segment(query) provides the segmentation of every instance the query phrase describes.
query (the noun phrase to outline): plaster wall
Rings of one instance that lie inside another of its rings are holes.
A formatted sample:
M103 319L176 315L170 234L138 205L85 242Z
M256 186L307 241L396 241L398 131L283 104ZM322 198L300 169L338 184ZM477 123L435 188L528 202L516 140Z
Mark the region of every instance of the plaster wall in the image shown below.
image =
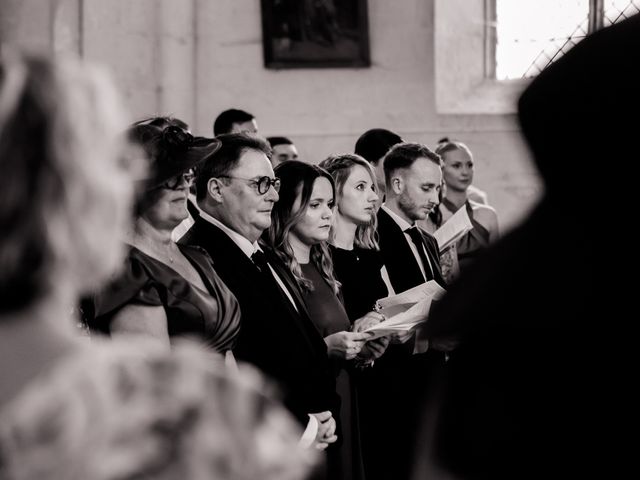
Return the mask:
M125 97L133 120L156 114L172 114L190 123L195 133L211 136L213 119L222 110L233 107L244 109L256 115L262 135L287 135L296 143L304 160L316 163L331 153L352 151L357 137L368 128L383 127L396 131L406 140L423 142L432 147L440 137L446 136L466 142L475 155L476 169L475 184L487 192L505 230L516 224L534 203L540 192L540 182L521 138L515 114L442 114L437 112L435 58L435 0L368 0L371 64L370 68L268 70L263 67L260 2L256 0L54 0L0 0L0 38L3 42L49 51L53 54L70 53L108 65ZM446 32L457 28L456 22L438 26ZM444 55L458 56L468 54L463 51L451 51Z

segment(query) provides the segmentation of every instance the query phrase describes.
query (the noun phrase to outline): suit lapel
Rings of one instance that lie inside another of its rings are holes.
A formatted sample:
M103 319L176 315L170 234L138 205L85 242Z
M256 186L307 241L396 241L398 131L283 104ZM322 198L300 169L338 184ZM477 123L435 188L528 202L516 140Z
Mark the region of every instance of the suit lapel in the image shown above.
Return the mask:
M381 250L392 285L396 291L398 293L424 282L424 277L402 230L392 218L381 208L378 213L378 219L379 223L378 228L380 240Z
M261 245L269 263L274 269L292 296L301 315L305 315L310 318L306 306L300 287L288 268L282 263L279 257L270 249L262 245Z
M180 241L184 243L199 245L206 249L214 261L214 267L225 282L232 289L254 289L252 296L261 296L270 295L265 290L258 287L264 280L253 262L226 233L216 226L199 217L193 227ZM262 247L269 262L293 297L298 308L297 312L280 287L274 294L279 295L282 306L290 311L289 318L308 341L311 348L322 356L326 357L326 346L321 336L311 321L302 296L297 283L290 272L270 249ZM270 319L269 312L265 312L265 321ZM240 307L242 313L242 303Z

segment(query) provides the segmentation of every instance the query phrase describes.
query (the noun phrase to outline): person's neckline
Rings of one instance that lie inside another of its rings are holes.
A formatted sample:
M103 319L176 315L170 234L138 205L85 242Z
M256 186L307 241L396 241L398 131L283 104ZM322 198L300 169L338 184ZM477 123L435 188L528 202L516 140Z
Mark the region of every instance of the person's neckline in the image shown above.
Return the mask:
M344 247L333 244L331 244L331 246L337 249L349 252L351 252L355 250L355 245L352 245L351 248L344 248Z

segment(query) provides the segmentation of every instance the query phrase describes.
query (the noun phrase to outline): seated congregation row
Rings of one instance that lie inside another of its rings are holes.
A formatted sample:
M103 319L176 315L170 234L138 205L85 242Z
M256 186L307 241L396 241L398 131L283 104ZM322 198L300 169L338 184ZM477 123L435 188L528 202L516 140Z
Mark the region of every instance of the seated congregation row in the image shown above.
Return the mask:
M192 136L183 121L159 116L131 126L129 136L150 161L149 176L137 183L140 191L134 206L134 221L126 233L127 259L123 272L82 304L86 322L92 331L111 335L144 334L169 346L174 339L186 336L196 337L210 349L223 355L228 366L239 360L250 363L277 382L283 392L283 401L304 428L303 443L326 451L325 475L330 479L403 478L408 475L419 408L433 370L444 365L444 354L419 348L412 332L372 339L366 329L385 318L374 309L377 300L433 280L445 287L437 241L418 226L441 203L442 158L422 144L397 141L382 158L387 195L383 205L374 168L361 156L349 153L329 156L317 166L297 160L284 161L272 168L270 145L256 134L238 133L221 134L212 139ZM188 218L190 227L175 243L175 230ZM379 438L395 438L392 445L379 442ZM469 175L459 183L470 183Z

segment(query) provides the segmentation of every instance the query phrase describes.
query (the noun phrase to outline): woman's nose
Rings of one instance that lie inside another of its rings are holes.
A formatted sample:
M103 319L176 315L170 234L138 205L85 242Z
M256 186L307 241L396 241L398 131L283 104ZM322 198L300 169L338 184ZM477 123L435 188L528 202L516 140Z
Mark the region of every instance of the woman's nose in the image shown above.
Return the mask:
M324 210L324 218L331 218L333 215L333 208L329 206L327 206Z

